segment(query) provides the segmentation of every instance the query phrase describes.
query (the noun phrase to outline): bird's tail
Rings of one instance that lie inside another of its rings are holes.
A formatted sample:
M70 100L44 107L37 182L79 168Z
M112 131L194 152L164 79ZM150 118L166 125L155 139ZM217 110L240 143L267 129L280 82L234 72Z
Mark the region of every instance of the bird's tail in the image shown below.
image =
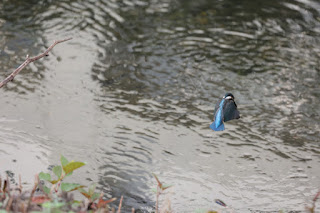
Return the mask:
M223 131L225 128L223 123L221 121L221 123L217 128L214 121L210 126L211 129L215 131Z

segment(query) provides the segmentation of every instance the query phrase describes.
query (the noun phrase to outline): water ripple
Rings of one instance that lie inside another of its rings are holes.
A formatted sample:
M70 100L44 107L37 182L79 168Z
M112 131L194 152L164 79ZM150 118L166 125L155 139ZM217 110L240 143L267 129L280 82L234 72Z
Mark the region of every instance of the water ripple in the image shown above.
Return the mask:
M13 82L5 88L2 98L12 112L16 110L13 103L30 98L36 99L33 111L43 108L53 108L51 96L58 97L53 125L62 126L60 130L67 135L71 125L77 133L71 134L74 140L91 140L81 146L95 154L90 155L91 161L97 164L97 178L102 189L111 197L124 195L129 198L127 209L153 206L153 195L147 190L155 185L150 173L157 171L161 178L175 185L175 196L172 203L178 211L193 210L202 206L210 206L213 199L222 199L238 211L255 210L278 210L280 206L289 210L300 210L317 185L319 154L320 92L319 88L320 26L319 18L320 4L316 1L245 1L235 4L231 1L195 1L145 0L91 1L43 1L39 4L32 5L26 2L0 4L5 12L0 14L0 62L2 79L22 61L26 54L35 55L53 38L67 36L75 37L70 50L73 54L64 65L71 69L65 73L56 71L57 57L41 61L29 67ZM241 114L241 119L227 123L225 132L212 132L208 127L212 118L215 104L227 90L234 94ZM9 129L2 143L17 150L23 146L12 141L25 139L11 135ZM64 143L71 138L60 133L62 147L81 153L81 148L72 149L73 143ZM59 113L69 109L71 119L66 121ZM10 150L1 149L4 155L10 155ZM57 86L58 80L63 80L62 86ZM51 132L51 128L45 128L44 133ZM45 73L54 71L52 75Z

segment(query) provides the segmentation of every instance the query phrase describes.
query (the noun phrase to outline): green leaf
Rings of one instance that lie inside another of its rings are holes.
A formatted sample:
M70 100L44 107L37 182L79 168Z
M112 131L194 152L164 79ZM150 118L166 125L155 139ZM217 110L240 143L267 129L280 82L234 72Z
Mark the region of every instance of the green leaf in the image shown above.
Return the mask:
M64 176L67 177L73 174L73 172L71 172L67 174Z
M72 183L61 183L61 190L63 191L70 192L68 191L78 190L76 189L84 187L83 185Z
M156 174L152 173L157 182L159 187L161 188L162 184L159 180Z
M47 194L51 193L50 192L50 188L48 188L48 187L43 185L42 188L43 186L43 191Z
M63 167L69 163L69 161L62 155L61 154L61 159L60 157L62 167Z
M99 198L100 197L100 193L96 193L96 192L92 194L91 199L93 201Z
M92 184L89 188L88 191L88 193L91 197L93 195L96 187L96 184Z
M45 173L41 172L39 174L39 179L41 180L45 180L50 182L51 180L51 175L49 173Z
M72 206L71 204L72 208L76 208L80 206L81 204L81 202L76 200L74 202L73 200Z
M52 184L56 184L59 180L51 180L50 183Z
M165 185L162 185L161 189L164 190L165 190L173 186L174 185L163 184Z
M50 209L55 208L59 208L65 205L66 204L62 202L58 202L56 201L52 202L48 201L49 202L46 202L42 204L43 208L47 208Z
M208 211L204 209L197 209L196 208L195 213L207 213Z
M62 172L62 167L60 166L55 166L52 171L53 171L53 172L57 177L59 180L61 178Z
M85 163L81 162L70 162L64 166L63 167L64 172L67 174L75 170L76 169L77 169L85 165Z
M87 198L90 199L91 196L87 193L89 192L87 192L83 189L82 188L78 188L78 191Z
M85 190L81 188L79 188L78 191L82 193L86 193L87 194L86 190Z

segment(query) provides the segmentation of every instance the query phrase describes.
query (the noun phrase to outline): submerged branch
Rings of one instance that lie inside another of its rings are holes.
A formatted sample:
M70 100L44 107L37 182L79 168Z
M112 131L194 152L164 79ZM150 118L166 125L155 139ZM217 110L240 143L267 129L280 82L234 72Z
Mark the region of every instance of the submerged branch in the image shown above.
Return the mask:
M58 44L72 39L73 38L66 38L68 39L59 40L55 41L45 52L37 56L30 58L27 54L27 59L15 70L6 78L1 82L0 83L0 88L2 87L10 81L12 81L17 74L25 67L30 63L31 63L45 56L48 56L49 51L51 51L52 50L54 46Z

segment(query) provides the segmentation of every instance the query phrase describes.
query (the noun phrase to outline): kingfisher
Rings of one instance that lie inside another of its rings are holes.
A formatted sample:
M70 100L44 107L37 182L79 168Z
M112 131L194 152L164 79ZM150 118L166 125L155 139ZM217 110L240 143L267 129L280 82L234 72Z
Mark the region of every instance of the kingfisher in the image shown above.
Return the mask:
M217 103L215 108L214 115L214 120L212 124L210 126L211 129L215 131L222 131L225 129L224 124L223 122L227 122L227 121L240 118L240 114L238 110L237 111L237 106L234 100L234 96L230 93L226 93L225 95L220 102Z

